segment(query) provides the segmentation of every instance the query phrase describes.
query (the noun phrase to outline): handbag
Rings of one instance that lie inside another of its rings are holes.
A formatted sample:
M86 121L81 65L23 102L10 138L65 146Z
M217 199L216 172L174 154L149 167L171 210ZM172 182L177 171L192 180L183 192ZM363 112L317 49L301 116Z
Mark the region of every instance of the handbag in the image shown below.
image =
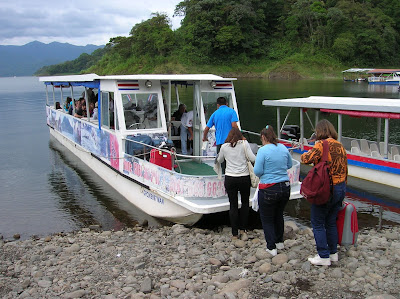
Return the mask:
M331 196L333 186L329 168L328 161L329 145L327 140L323 140L323 153L321 161L317 164L310 170L305 178L302 182L300 190L300 194L309 202L312 204L321 205L326 204L329 200Z
M255 175L253 166L248 157L246 147L245 142L243 142L244 150L247 162L247 166L249 171L251 184L251 187L256 188L258 187L259 181L259 177L258 177Z

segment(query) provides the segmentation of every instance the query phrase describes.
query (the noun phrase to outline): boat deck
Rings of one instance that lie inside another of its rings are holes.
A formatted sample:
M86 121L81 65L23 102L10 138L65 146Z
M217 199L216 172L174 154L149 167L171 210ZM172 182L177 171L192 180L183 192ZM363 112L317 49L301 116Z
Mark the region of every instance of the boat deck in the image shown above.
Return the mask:
M176 163L178 167L174 168L176 172L188 175L193 175L206 176L217 175L212 166L208 164L197 162L199 161L184 160L180 161L178 160L174 162Z

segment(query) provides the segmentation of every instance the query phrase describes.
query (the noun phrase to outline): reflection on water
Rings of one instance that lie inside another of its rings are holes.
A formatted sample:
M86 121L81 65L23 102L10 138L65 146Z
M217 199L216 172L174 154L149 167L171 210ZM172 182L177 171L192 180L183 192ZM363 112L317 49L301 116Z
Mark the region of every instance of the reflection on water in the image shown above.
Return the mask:
M151 226L157 226L165 223L150 216L133 207L126 199L121 196L69 151L62 146L58 141L51 137L49 145L53 159L53 169L48 176L48 181L52 191L59 199L57 203L60 210L68 213L78 227L86 227L90 225L97 224L107 230L120 230L125 227L129 227L146 222Z

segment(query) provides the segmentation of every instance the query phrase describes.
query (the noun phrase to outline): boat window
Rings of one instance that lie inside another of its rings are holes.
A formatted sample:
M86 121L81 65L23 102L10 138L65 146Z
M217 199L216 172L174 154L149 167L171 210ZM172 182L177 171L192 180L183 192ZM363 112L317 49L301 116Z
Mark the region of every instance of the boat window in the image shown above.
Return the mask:
M202 99L205 110L205 118L207 123L211 115L215 112L217 108L217 103L216 105L217 98L221 97L225 97L227 99L229 107L233 108L232 103L232 96L230 92L229 93L223 92L202 92Z
M137 93L133 93L129 94L122 94L122 100L124 112L125 121L126 129L130 130L135 129L147 129L160 128L161 124L160 109L158 101L158 97L157 93L145 93L141 94Z

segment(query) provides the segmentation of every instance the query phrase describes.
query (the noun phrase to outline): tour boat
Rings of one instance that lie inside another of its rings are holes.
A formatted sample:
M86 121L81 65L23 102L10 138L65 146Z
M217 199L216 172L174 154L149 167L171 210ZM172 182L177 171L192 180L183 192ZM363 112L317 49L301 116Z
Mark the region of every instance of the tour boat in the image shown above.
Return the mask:
M209 143L203 144L202 139L207 120L216 109L216 99L221 96L227 99L231 108L238 112L233 82L237 79L207 74L181 75L121 75L99 76L95 74L41 77L40 81L45 83L47 100L46 111L50 134L131 203L149 215L173 222L191 225L195 223L205 214L229 211L229 201L224 188L224 178L213 170L216 153L215 132L213 127L208 134ZM182 101L186 100L185 104L193 111L193 152L190 156L180 154L180 138L178 134L179 122L171 118L172 113ZM288 172L291 183L291 198L300 198L300 162L294 161L294 165ZM83 111L87 116L82 117L77 113L80 108L73 105L70 115L63 105L72 104L67 97L77 100L83 96L87 109ZM252 188L250 199L257 190ZM95 110L90 102L97 102ZM98 117L94 117L96 108Z
M368 79L368 83L370 84L391 85L399 85L400 81L400 69L376 69L368 71L368 74L371 75Z
M300 161L300 155L313 147L305 136L306 126L310 129L311 134L321 115L332 118L337 114L337 122L333 123L338 133L338 140L343 144L347 151L348 165L348 172L350 176L382 184L400 188L400 164L399 145L389 142L389 122L393 127L391 132L395 134L399 131L400 107L400 99L366 98L313 96L305 98L297 98L274 100L264 100L262 105L277 108L277 130L282 143L292 148L295 143L298 148L293 151L293 158ZM368 119L370 124L372 119L377 123L376 140L368 140L362 137L372 134L366 131L359 139L342 136L343 124L351 125L351 117ZM287 125L286 123L293 108L299 108L299 122L295 125ZM281 123L280 110L288 110L285 120ZM309 123L304 121L306 115ZM382 120L384 120L384 125L382 128ZM314 117L314 122L310 120Z

